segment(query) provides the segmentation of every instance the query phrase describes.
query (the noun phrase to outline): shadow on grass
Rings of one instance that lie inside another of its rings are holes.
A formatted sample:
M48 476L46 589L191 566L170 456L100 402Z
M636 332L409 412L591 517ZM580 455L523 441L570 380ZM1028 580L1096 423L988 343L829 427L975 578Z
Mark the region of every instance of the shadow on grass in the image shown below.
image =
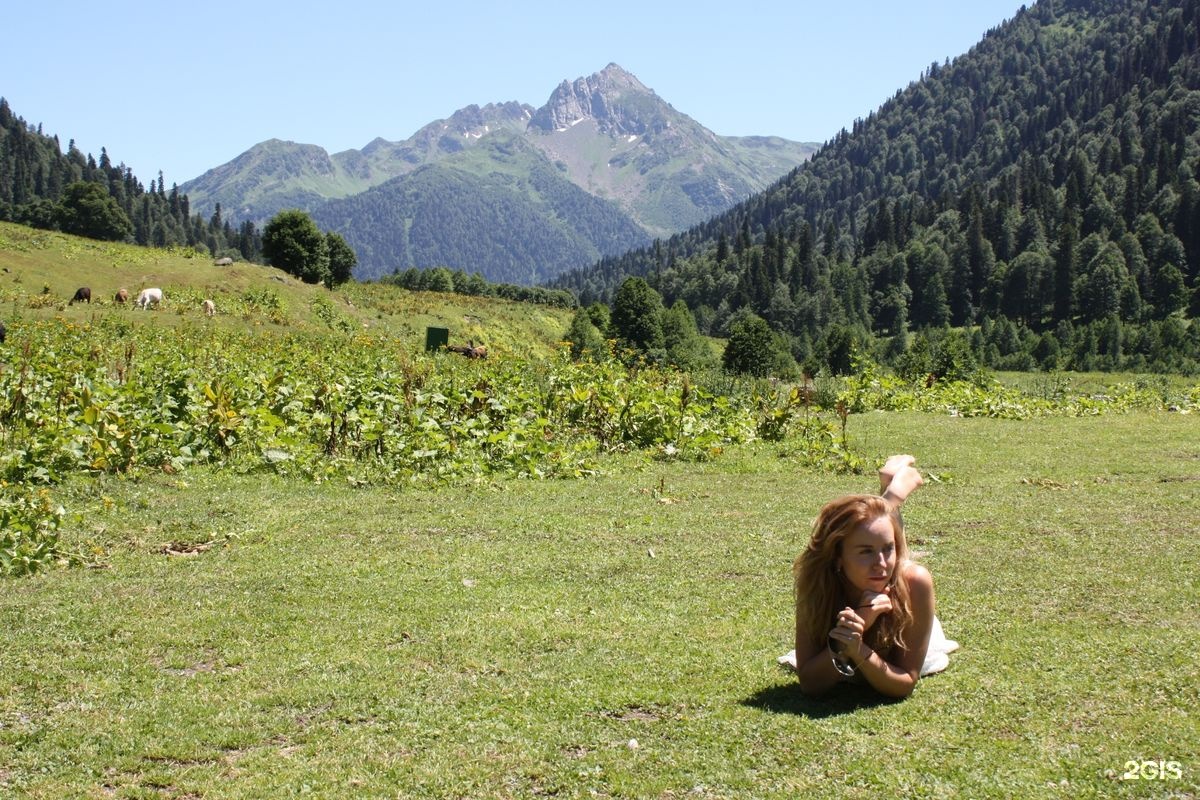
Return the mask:
M757 708L774 713L789 713L816 719L832 717L855 712L859 710L892 704L898 701L881 695L869 687L854 685L843 685L820 697L812 697L804 694L797 683L793 682L764 688L740 701L741 705Z

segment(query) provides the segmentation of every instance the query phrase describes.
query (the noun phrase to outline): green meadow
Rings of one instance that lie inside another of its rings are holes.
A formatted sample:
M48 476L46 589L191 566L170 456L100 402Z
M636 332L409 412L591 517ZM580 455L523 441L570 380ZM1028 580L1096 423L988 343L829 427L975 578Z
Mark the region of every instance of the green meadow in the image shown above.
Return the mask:
M204 323L201 306L205 298L213 299L218 315L206 324L217 332L264 330L276 334L311 332L336 333L354 332L392 337L413 347L423 344L427 326L449 328L452 344L475 340L506 356L543 356L551 353L570 323L571 311L492 298L423 292L417 293L379 284L348 284L331 293L322 287L306 285L278 269L245 263L217 267L211 258L191 250L147 248L91 240L0 222L0 308L9 322L15 317L31 320L61 318L77 322L104 318L108 312L124 311L112 300L118 288L126 288L133 298L141 288L162 287L166 299L161 313L151 315L125 314L120 318L131 324L144 324L152 317L154 325L175 328ZM86 285L92 289L92 304L67 304L77 288Z
M983 402L966 390L912 395L899 410L879 410L882 388L846 383L852 414L789 407L785 435L769 437L772 394L729 403L669 377L623 375L588 389L584 381L611 373L511 366L523 358L552 360L567 314L514 304L430 296L370 285L333 293L276 280L265 268L240 265L241 285L196 256L134 251L0 225L0 280L9 335L0 375L45 375L3 398L3 491L45 492L57 505L57 557L26 576L0 578L0 796L23 798L536 797L767 798L1195 797L1200 791L1200 613L1200 432L1194 384L1133 376L1133 394L1088 375L1089 394L1143 399L1076 403L1056 414L1037 404L1067 386L1030 381L1027 405ZM790 568L820 504L838 493L875 490L872 468L897 451L915 454L928 483L905 507L910 544L934 574L942 623L963 648L903 702L887 702L856 688L807 699L774 660L793 645ZM101 286L98 274L130 285L146 274L170 288L162 312L64 305L75 285ZM419 354L424 325L439 319L501 351L484 365ZM416 388L380 400L378 384L295 354L306 346ZM169 423L142 420L155 396L153 366L168 373ZM242 364L273 348L288 374L267 379ZM207 322L183 299L217 295L218 317ZM336 398L371 396L378 406L335 410ZM452 423L426 424L434 407L457 412ZM420 475L422 457L442 465L435 480ZM529 457L562 459L556 469L532 469ZM815 438L839 458L813 459ZM580 395L580 406L557 404L554 394Z
M70 505L84 510L69 534L107 551L102 568L55 570L6 583L0 618L5 643L0 689L0 788L19 797L525 797L542 795L632 797L1175 797L1194 794L1200 781L1198 618L1195 609L1200 431L1193 416L1161 413L1019 422L877 413L853 420L853 438L872 455L909 451L936 477L908 506L910 538L936 577L940 617L962 648L945 673L924 679L911 699L889 704L851 689L820 701L804 698L774 660L790 646L790 564L820 503L836 493L871 489L870 476L829 476L798 467L770 446L749 445L702 464L660 464L626 456L594 479L546 481L506 480L438 490L374 488L215 473L73 481ZM1135 765L1158 760L1180 764L1181 777L1121 779Z

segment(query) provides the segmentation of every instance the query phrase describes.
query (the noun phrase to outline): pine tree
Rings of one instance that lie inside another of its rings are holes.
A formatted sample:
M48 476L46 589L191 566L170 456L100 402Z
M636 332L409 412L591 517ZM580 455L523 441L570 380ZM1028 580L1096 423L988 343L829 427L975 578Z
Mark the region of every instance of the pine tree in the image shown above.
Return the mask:
M354 267L358 264L356 254L340 234L333 232L328 232L326 236L329 264L328 275L324 282L329 289L347 282L351 279Z
M1077 278L1077 261L1078 231L1073 221L1069 218L1060 226L1057 250L1055 257L1054 288L1054 319L1071 321L1075 310L1075 286Z
M587 309L581 308L576 310L571 323L564 336L565 341L570 342L570 351L573 359L598 359L603 357L607 352L604 339L600 331L593 323Z

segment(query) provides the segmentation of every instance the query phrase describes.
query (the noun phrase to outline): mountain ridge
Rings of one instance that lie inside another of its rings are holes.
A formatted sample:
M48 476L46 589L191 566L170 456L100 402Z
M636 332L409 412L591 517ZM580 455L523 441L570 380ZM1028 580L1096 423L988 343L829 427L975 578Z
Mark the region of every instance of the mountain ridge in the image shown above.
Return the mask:
M452 166L458 176L525 173L550 165L564 180L610 205L641 233L621 237L618 251L600 241L592 241L572 249L584 262L551 258L531 271L542 279L683 229L728 208L763 187L806 158L816 146L774 136L721 137L675 109L623 68L612 62L599 72L557 85L541 108L514 101L465 106L445 118L427 123L403 141L374 138L363 147L330 154L318 146L274 139L259 143L226 164L214 168L179 187L191 198L192 207L209 214L219 202L225 215L262 224L281 209L295 207L322 217L321 205L344 200L405 177L428 163ZM343 220L337 232L364 247L356 277L369 278L411 266L445 266L477 271L494 280L512 280L488 263L458 263L461 254L453 242L429 255L439 263L376 262L372 252L406 252L388 237L402 236L412 217L388 218L377 210L366 213L373 221L370 230L361 230L339 211L330 212ZM533 146L516 156L480 146L487 139L514 134ZM464 233L469 237L498 236L494 253L506 248L504 233L479 229ZM453 180L466 193L472 181Z

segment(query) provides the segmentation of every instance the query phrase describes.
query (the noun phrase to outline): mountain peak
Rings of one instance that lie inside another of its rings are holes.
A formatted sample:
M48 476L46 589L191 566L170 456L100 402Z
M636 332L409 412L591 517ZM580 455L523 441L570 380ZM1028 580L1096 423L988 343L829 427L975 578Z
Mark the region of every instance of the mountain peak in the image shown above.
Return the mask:
M585 120L595 120L601 130L616 135L640 135L659 130L664 126L665 113L670 107L633 75L614 63L609 63L604 69L587 77L570 82L564 79L552 93L547 103L533 115L529 126L545 132L563 131Z
M593 74L590 78L605 81L613 85L623 85L643 91L651 91L632 74L614 62L610 62L600 72Z

